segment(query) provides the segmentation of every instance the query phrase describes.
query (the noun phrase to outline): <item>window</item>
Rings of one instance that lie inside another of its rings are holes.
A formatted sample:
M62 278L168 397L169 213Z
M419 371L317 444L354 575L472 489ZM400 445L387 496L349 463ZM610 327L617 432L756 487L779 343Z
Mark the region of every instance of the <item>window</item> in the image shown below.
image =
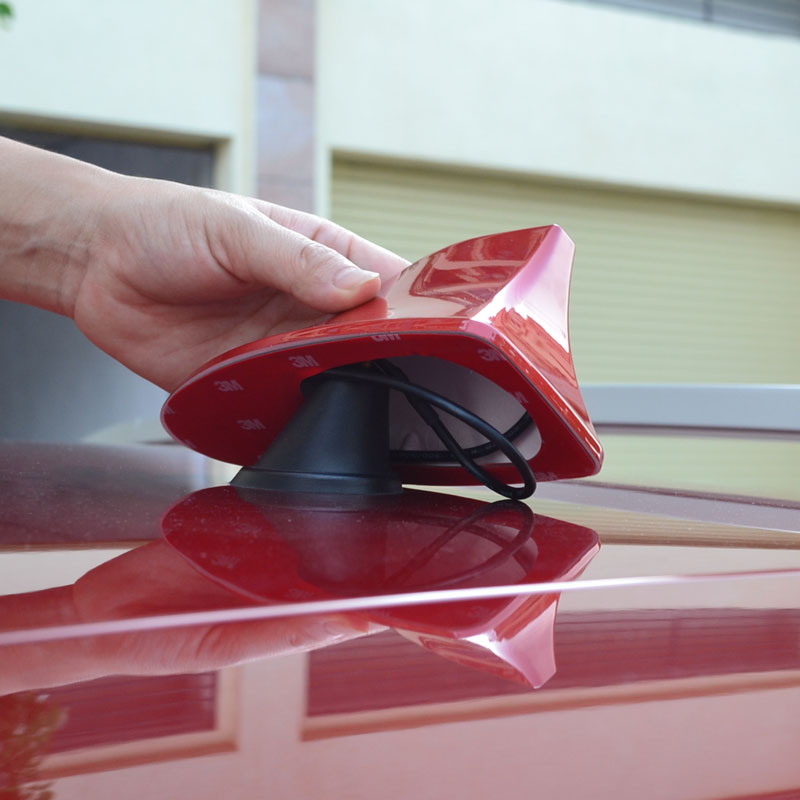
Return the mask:
M3 376L3 414L0 420L0 439L39 441L74 441L96 432L136 420L156 420L165 395L161 390L126 369L86 340L70 320L42 310L7 301L0 301L0 372ZM164 179L202 186L212 186L215 151L211 142L192 147L26 130L0 125L0 135L79 159L123 174Z
M585 0L583 1L636 9L698 20L704 22L731 26L766 32L781 33L796 36L800 35L800 0Z

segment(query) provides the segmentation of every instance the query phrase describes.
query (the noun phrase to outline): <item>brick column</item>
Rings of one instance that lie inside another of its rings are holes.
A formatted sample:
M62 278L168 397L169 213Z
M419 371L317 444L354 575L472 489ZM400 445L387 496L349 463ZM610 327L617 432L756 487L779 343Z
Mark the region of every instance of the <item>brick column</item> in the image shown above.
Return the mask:
M314 162L313 136L314 126L314 0L259 0L259 44L257 109L258 119L258 196L278 204L309 211L313 210L313 184Z

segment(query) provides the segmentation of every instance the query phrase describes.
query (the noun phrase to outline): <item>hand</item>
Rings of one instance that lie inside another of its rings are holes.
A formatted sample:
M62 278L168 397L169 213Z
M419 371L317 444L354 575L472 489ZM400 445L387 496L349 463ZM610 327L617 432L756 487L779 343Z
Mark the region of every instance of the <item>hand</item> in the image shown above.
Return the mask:
M41 689L115 674L138 675L175 674L219 669L226 666L297 652L305 652L378 632L386 628L358 614L317 614L161 628L133 624L133 630L104 635L62 639L45 637L35 644L0 645L0 695L26 690ZM73 585L16 595L0 596L0 631L80 624L106 620L135 621L142 617L240 608L255 605L214 584L194 570L165 541L158 540L129 551L89 571Z
M115 180L99 217L90 259L76 293L72 315L81 330L98 346L140 374L168 390L209 359L229 349L265 336L322 322L330 312L345 310L370 299L379 289L380 279L401 271L406 262L325 220L260 201L155 181L128 178Z
M166 182L123 176L0 139L0 178L7 200L0 199L0 221L6 221L6 235L0 234L1 294L69 315L90 340L134 371L169 391L207 360L231 348L268 335L322 322L329 314L354 307L376 296L382 278L390 278L407 266L407 261L325 220L258 200Z

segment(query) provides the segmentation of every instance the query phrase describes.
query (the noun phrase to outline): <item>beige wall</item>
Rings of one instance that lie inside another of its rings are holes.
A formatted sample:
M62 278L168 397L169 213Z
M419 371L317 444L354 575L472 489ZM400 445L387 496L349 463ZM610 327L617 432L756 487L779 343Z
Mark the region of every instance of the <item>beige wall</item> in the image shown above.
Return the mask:
M558 0L496 0L489 5L478 0L318 0L319 165L326 167L334 150L511 171L517 173L800 204L800 113L796 77L800 72L800 38L750 32L606 6ZM329 191L321 184L318 197L324 204Z
M257 83L258 133L258 164L257 191L261 198L283 205L309 211L313 208L314 128L315 6L313 0L259 0L259 50Z
M255 167L254 112L256 40L256 10L254 0L238 0L223 5L209 0L143 0L133 3L75 0L68 3L43 3L36 0L14 0L15 17L8 29L0 32L0 118L58 130L75 129L91 132L116 132L158 140L218 142L220 159L219 185L236 191L253 192Z
M795 753L800 730L796 710L800 689L752 690L738 695L698 697L547 712L305 742L301 740L305 694L305 659L299 655L248 664L242 671L238 752L61 779L53 787L58 800L105 796L136 800L145 792L152 797L190 797L194 800L267 797L273 800L296 798L428 798L432 800L541 797L553 800L583 798L695 798L728 797L781 790L800 784L800 764Z

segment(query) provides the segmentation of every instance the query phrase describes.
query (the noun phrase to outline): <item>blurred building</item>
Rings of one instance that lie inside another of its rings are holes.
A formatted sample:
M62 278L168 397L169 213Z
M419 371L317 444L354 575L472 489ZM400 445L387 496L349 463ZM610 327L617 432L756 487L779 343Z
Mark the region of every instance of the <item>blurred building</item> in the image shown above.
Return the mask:
M164 174L318 211L412 259L472 235L559 222L578 244L570 321L578 375L587 384L671 383L800 384L800 136L800 4L794 0L626 0L603 2L584 0L317 0L238 0L221 5L201 0L127 4L80 0L63 6L14 0L15 20L0 36L0 124L5 132L139 174ZM95 352L64 320L6 304L0 309L0 367L13 376L11 412L0 423L2 437L76 435L135 416L155 415L162 396ZM44 410L55 374L62 391L83 392L67 425Z

